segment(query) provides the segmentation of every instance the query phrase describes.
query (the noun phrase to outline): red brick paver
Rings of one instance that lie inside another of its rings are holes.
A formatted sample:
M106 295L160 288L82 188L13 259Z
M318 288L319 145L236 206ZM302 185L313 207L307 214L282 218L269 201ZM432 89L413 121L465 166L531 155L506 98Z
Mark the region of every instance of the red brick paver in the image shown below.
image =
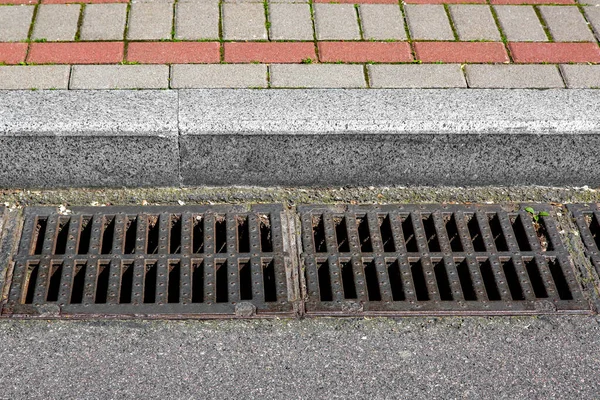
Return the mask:
M413 60L410 49L410 45L406 42L318 42L319 59L324 62L388 62L408 62Z
M315 47L313 42L272 42L268 43L262 42L254 43L240 42L224 43L224 61L234 63L262 62L267 63L298 63L308 59L312 60L316 59Z
M124 46L123 42L72 42L70 43L33 43L31 44L27 62L42 64L46 63L67 64L99 64L118 63L123 60L123 56Z
M219 42L130 42L128 46L127 57L127 61L149 64L169 64L198 63L218 63L220 59Z
M503 43L497 42L415 42L414 45L417 59L426 62L436 62L461 63L465 62L482 63L499 63L510 62Z
M505 5L520 5L529 4L533 5L540 4L575 4L575 0L490 0L490 4Z
M578 63L584 63L589 62L596 63L600 62L600 49L596 43L523 43L513 42L508 45L514 61L518 63L567 63L571 62Z
M130 1L128 0L42 0L40 1L44 4L58 4L79 3L97 3L95 4L104 3L127 3Z
M11 64L17 64L24 61L27 53L27 47L28 47L26 43L0 43L0 63Z
M35 0L0 0L0 4L35 4L39 1Z
M405 0L405 3L410 4L485 4L487 0Z
M362 4L398 4L398 2L394 0L314 0L315 3L341 3Z

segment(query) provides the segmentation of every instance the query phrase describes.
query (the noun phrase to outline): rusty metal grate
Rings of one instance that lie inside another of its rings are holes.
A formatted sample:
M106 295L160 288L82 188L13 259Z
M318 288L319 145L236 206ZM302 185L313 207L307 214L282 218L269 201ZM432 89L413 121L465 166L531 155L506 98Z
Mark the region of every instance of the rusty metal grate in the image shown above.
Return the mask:
M133 207L100 207L72 208L70 215L61 215L54 207L29 208L25 210L23 232L14 262L13 277L7 303L3 309L3 315L47 315L76 316L80 315L119 316L203 317L295 315L295 286L285 236L286 222L281 205L258 205L250 208L231 206Z
M496 314L521 314L555 312L589 312L589 307L575 278L572 261L563 245L553 216L541 217L535 224L530 214L517 208L507 211L499 206L428 205L424 206L397 205L393 206L299 206L302 230L301 276L307 315ZM552 207L536 204L535 209L552 213Z
M576 221L583 242L586 249L586 252L595 268L600 275L600 209L597 204L571 204L567 206L574 217Z

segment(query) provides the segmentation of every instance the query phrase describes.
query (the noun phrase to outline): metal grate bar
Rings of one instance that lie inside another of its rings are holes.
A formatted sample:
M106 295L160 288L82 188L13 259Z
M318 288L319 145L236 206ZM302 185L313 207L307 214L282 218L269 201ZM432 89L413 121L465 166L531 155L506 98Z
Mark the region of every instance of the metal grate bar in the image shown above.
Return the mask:
M508 213L503 210L497 212L498 218L503 235L508 247L508 251L515 253L518 253L520 250L519 246L515 237L511 222Z
M79 240L79 234L81 227L82 219L82 215L74 216L69 218L69 228L65 254L69 255L73 255L77 254L77 247Z
M47 221L46 229L45 234L42 251L42 255L48 255L53 253L54 249L55 238L56 232L58 225L58 215L52 215Z
M450 240L447 233L446 228L442 214L438 211L434 211L431 215L433 219L437 237L441 251L444 253L448 253L452 251L451 248Z
M34 293L33 304L43 304L46 300L47 287L48 283L48 279L50 264L49 260L45 259L40 262L39 267L39 271L37 276L37 280L35 284L35 289ZM34 283L31 281L30 285Z
M89 249L86 253L88 254L95 255L100 253L100 244L103 230L104 220L104 215L99 213L94 215L91 221L92 224L91 231Z
M537 252L541 252L542 248L536 231L534 227L532 219L530 215L525 211L520 211L519 214L526 234L528 238L528 241L532 251ZM542 221L544 217L541 217Z
M525 300L534 301L536 298L534 290L532 285L531 280L524 266L522 261L522 257L516 256L511 259L511 260L517 273L518 278L522 291Z
M535 259L539 270L542 276L543 281L548 294L548 298L555 300L560 300L557 288L549 268L546 257L536 256Z
M446 270L448 274L449 282L452 294L453 300L458 301L465 301L465 298L463 294L457 269L453 257L449 256L445 256L443 260Z
M134 305L138 305L143 303L144 286L145 268L145 263L143 259L138 258L134 260L133 268L134 268L133 274L131 303ZM136 246L136 251L139 245L140 248L145 245L139 242ZM140 221L138 219L138 233L139 231L139 225Z
M86 272L84 284L83 297L83 305L89 305L94 304L94 300L96 292L96 287L98 267L98 261L94 260L89 262L86 267Z
M73 260L67 258L63 263L62 269L63 268L60 287L58 296L57 301L60 305L64 305L69 303L71 298L71 290L75 264Z
M489 224L488 213L484 212L477 212L473 217L477 219L480 231L481 231L483 241L485 245L486 251L490 252L493 251L497 251Z
M458 233L462 248L463 248L466 253L473 253L474 249L468 228L465 222L465 214L462 210L458 210L453 213Z

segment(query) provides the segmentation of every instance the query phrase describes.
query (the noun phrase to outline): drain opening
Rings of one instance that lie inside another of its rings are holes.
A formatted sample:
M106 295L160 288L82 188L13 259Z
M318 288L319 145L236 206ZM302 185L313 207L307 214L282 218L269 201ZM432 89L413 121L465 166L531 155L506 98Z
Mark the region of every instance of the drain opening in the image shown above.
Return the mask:
M395 261L386 263L389 278L393 301L404 301L405 297L400 267L398 261L394 260Z
M512 298L514 300L525 300L522 287L521 286L518 275L513 262L512 259L510 259L501 263L506 279L507 284Z
M410 262L410 266L413 283L415 289L415 293L418 301L426 301L430 299L428 291L425 277L422 265L421 260L419 260L414 262Z
M119 299L119 303L124 304L131 303L132 298L133 280L134 265L131 263L127 263L122 266L121 271L121 281Z
M475 214L471 214L469 215L464 215L467 221L467 225L471 239L472 245L475 252L485 252L486 250L485 244L479 223L479 222Z
M463 247L461 242L459 233L458 228L454 214L450 214L444 216L445 227L448 237L450 245L451 251L456 252L463 252Z
M77 254L88 254L89 250L92 230L92 217L83 217L82 220L81 231L79 239L77 250Z
M536 260L532 258L533 259L525 260L525 268L526 270L536 298L547 298L548 294L538 266Z
M169 238L169 254L181 254L181 249L182 227L181 215L171 215L170 231Z
M554 251L554 245L548 233L546 222L546 217L540 217L538 222L534 224L534 228L539 241L543 251Z
M369 301L381 301L381 296L376 266L374 261L370 261L363 264L365 278L366 282L368 298Z
M63 263L52 263L50 269L48 289L46 299L46 301L50 302L54 302L58 300L58 297L60 289L62 277L63 267Z
M354 279L354 274L352 264L349 260L345 262L340 262L341 270L341 276L344 295L344 299L357 299L357 294L356 287Z
M383 248L384 252L395 252L396 248L393 236L393 233L389 214L378 217L379 223L380 232L382 240Z
M198 263L192 263L192 303L204 303L204 262Z
M361 252L369 253L373 251L372 245L369 228L368 220L366 216L356 217L356 222L359 240Z
M240 300L252 300L252 276L250 262L248 261L244 261L239 263L240 294Z
M215 248L215 253L227 253L227 227L226 216L222 215L215 216L214 236L215 244L214 242Z
M322 214L317 216L313 216L312 221L312 225L314 245L316 252L327 252L327 248L326 244L324 223Z
M157 262L146 263L145 270L144 279L144 283L143 292L144 290L143 301L145 303L156 303L156 295L157 273Z
M158 254L159 238L159 216L149 216L148 219L147 244L146 242L146 254Z
M248 217L236 216L237 226L237 246L238 252L243 253L250 253L250 241L249 230Z
M600 248L600 222L597 217L595 213L591 214L585 214L585 218L588 226L588 228L595 243L598 248Z
M443 259L434 264L434 272L435 276L440 297L441 301L450 301L454 300L446 268Z
M25 288L24 293L25 294L23 303L28 304L32 304L33 302L39 271L39 264L33 264L28 266L27 272L25 276L25 281L23 287Z
M137 222L137 217L128 218L128 216L125 229L124 254L134 254L136 246Z
M330 269L328 261L317 264L318 280L320 299L322 301L333 301L330 275Z
M498 215L494 213L495 214L488 214L488 220L493 239L496 247L496 250L500 252L508 251L507 243L503 233L500 221Z
M216 302L219 303L228 302L228 283L227 264L227 260L222 262L216 262L215 270L216 286Z
M167 303L179 303L180 293L180 274L181 270L179 262L173 262L169 263L168 270L168 278Z
M274 251L273 250L272 238L271 231L271 223L270 216L265 215L261 215L260 220L260 225L261 251L266 253Z
M54 254L60 255L65 254L67 245L70 223L70 218L60 218L59 221L58 230L56 238Z
M419 251L412 221L412 217L413 216L409 215L402 219L402 229L405 243L406 251L409 252L417 252Z
M522 216L521 215L511 218L511 223L519 249L519 250L524 251L531 251L531 247L529 241L525 228L523 224Z
M430 252L440 252L440 245L438 240L437 233L435 227L433 215L431 215L422 217L422 221L425 233L428 248Z
M345 217L334 217L334 222L336 238L339 253L340 252L350 252L347 226Z
M82 303L83 299L85 284L86 270L87 265L84 263L76 263L74 267L74 271L73 284L71 293L70 304L78 304Z
M193 221L192 238L192 253L199 254L204 252L204 219L200 216L196 216Z
M265 298L265 302L276 302L277 300L276 284L275 275L275 267L274 262L275 261L271 260L267 262L263 262L263 282Z
M557 259L548 259L548 265L556 287L558 292L559 298L562 300L573 300L572 294L565 276L561 267Z
M501 300L501 298L497 285L490 261L488 260L479 263L480 269L481 274L486 292L489 301L496 301Z
M37 218L36 225L33 237L33 254L36 255L42 254L43 246L45 239L46 230L47 226L47 219L43 218Z
M98 266L98 274L96 286L95 299L95 304L103 304L107 302L108 289L109 285L110 267L110 263L105 263L101 262Z
M459 281L463 295L465 301L477 301L477 297L476 292L474 288L473 282L467 261L463 260L456 265Z
M115 224L115 220L114 216L106 216L104 220L101 243L101 254L110 254L112 251L113 240L114 236Z

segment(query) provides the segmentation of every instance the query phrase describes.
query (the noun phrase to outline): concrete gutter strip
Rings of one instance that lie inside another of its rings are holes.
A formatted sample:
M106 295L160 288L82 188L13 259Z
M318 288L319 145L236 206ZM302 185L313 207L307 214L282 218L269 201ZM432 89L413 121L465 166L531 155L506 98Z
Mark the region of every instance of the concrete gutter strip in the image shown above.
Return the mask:
M600 144L600 104L597 91L589 90L331 90L226 90L207 89L171 91L0 91L0 186L8 188L87 187L131 187L221 185L293 186L357 185L586 185L600 185L600 166L597 162L597 149Z

